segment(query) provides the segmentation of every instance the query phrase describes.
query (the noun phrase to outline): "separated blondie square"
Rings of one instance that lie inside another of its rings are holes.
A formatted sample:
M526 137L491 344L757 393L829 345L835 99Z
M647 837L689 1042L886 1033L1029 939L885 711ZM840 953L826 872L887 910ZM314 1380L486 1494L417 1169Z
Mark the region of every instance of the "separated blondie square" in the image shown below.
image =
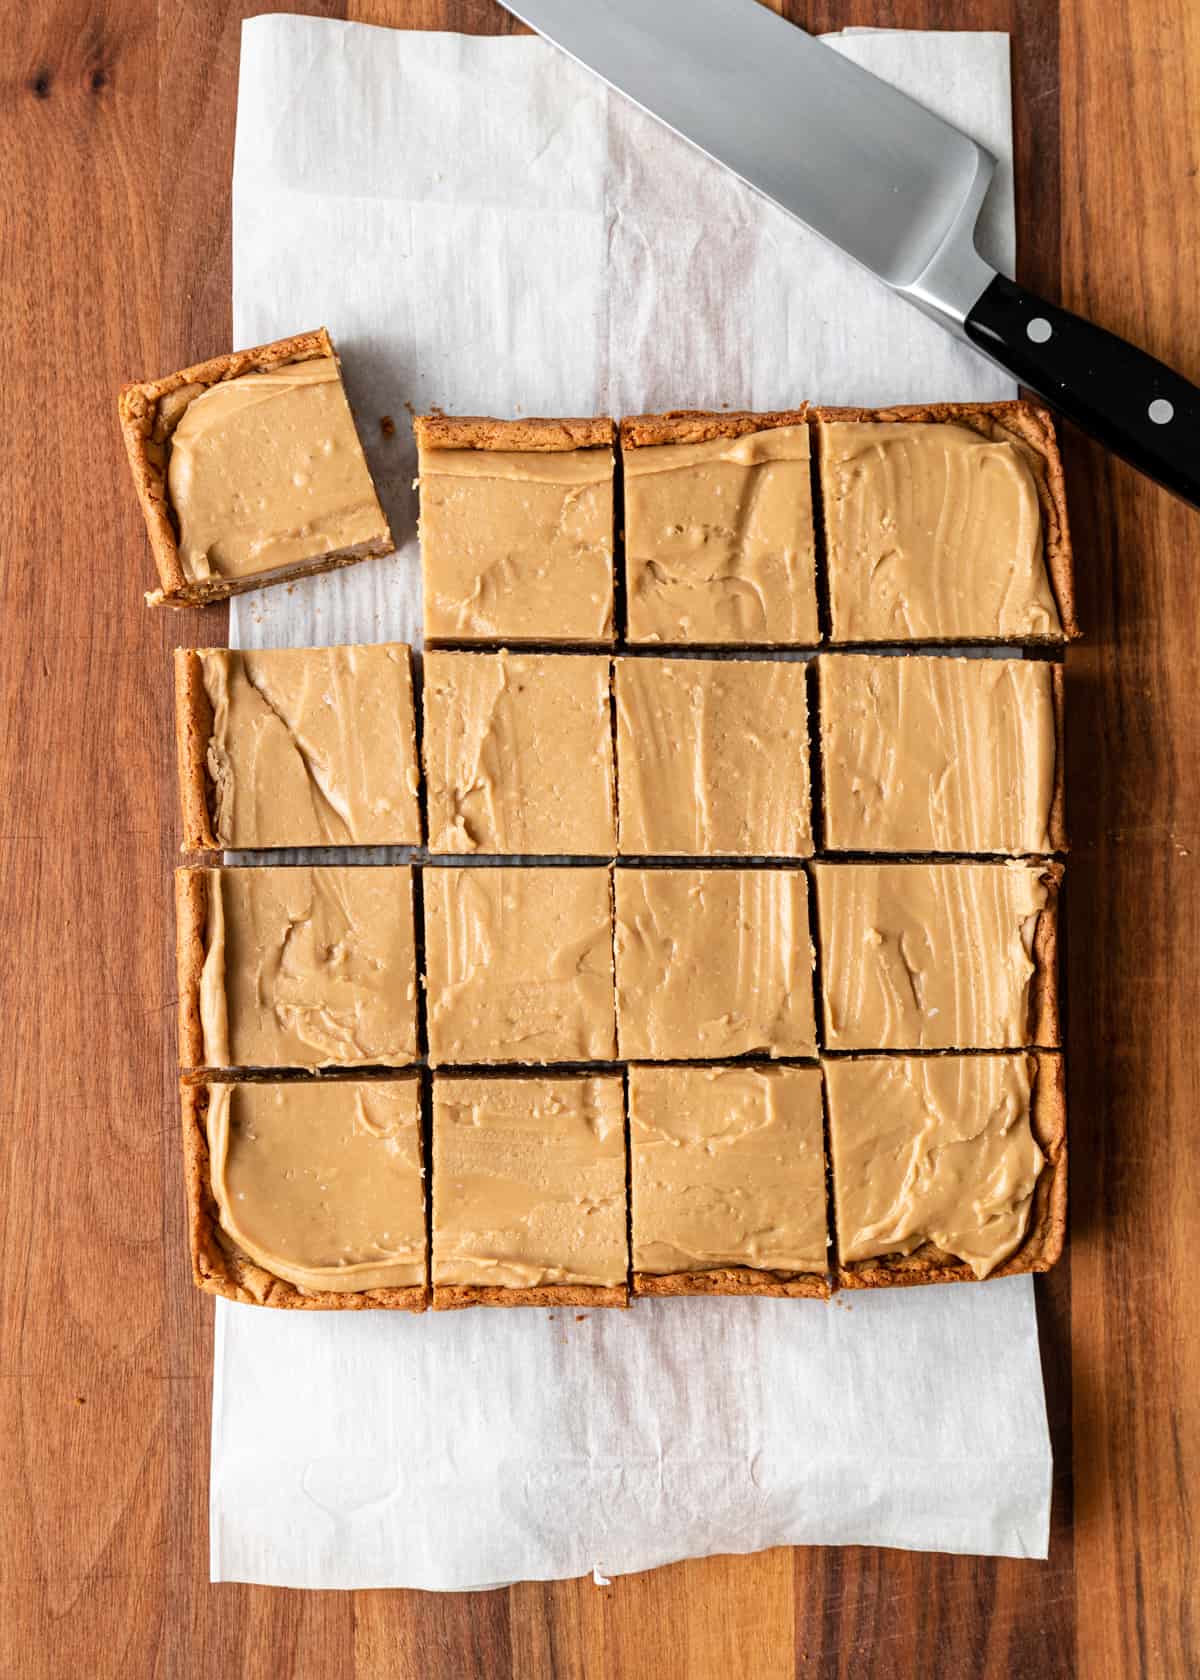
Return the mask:
M619 802L619 848L621 855L797 857L812 853L806 663L792 660L672 659L647 657L617 659L615 669Z
M763 413L673 412L627 418L621 425L624 490L628 641L666 645L814 645L819 639L807 407L791 411Z
M633 1060L720 1060L738 1056L803 1057L815 1054L813 982L814 956L808 916L807 880L802 869L690 869L621 867L615 871L615 935L618 1038L621 1057Z
M1065 849L1062 732L1062 666L1039 660L854 653L821 655L818 661L825 847L830 851L1048 854Z
M459 1077L438 1074L433 1081L433 1308L542 1305L626 1306L628 1261L623 1087L618 1075L554 1077Z
M613 423L610 419L503 420L425 415L414 420L418 448L425 639L429 642L604 644L613 641Z
M1062 873L1060 864L1014 863L816 863L814 867L820 935L825 1050L911 1050L1052 1048L1059 1044L1056 968L1058 888Z
M611 856L615 850L615 796L610 695L610 662L607 656L516 654L503 650L495 654L431 651L424 656L423 731L430 851L452 853Z
M725 1067L633 1066L629 1072L633 1294L638 1295L722 1294L726 1295L829 1296L821 1072L818 1068L738 1065Z
M832 642L1063 642L1077 635L1065 493L1053 421L1045 408L1026 402L816 410Z
M125 386L118 399L121 427L160 580L160 587L146 598L151 604L196 605L241 591L389 553L394 545L366 461L343 386L339 360L325 328L216 358L163 378Z
M612 1060L616 1054L615 1037L610 870L599 867L446 866L422 870L429 1057L433 1065L512 1062L529 1064Z
M861 1288L954 1281L1048 1270L1061 1254L1067 1216L1065 1108L1061 1057L1041 1052L1029 1055L863 1057L825 1063L841 1287Z
M416 972L411 868L405 867L182 868L176 872L180 1061L182 1068L324 1068L409 1065L417 1059Z
M176 732L185 850L374 845L420 845L421 831L410 649L404 644L256 650L177 649L175 653Z
M420 1312L428 1302L419 1088L416 1076L399 1079L182 1083L185 1161L194 1280L201 1289L242 1302L281 1308L320 1309L401 1308Z

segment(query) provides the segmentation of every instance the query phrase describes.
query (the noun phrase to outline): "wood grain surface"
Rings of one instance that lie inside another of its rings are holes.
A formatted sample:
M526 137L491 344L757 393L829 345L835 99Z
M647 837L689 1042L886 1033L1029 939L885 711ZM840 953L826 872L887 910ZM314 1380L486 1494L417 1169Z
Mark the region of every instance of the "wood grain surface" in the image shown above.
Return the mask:
M5 8L0 44L0 268L6 337L0 393L0 741L0 1674L7 1676L486 1680L773 1680L785 1677L1007 1680L1200 1674L1200 1320L1192 1287L1200 1228L1200 638L1197 621L1200 519L1070 431L1064 437L1085 641L1069 658L1069 820L1075 844L1067 907L1073 1206L1070 1257L1038 1290L1057 1471L1048 1564L815 1548L686 1563L600 1589L581 1581L474 1595L292 1593L207 1583L206 1512L212 1304L192 1289L185 1260L174 1079L169 877L177 846L169 704L170 647L223 639L222 609L175 615L142 609L151 564L115 429L114 392L124 378L159 374L229 346L229 177L239 40L240 0L28 0ZM861 24L1012 31L1021 277L1200 377L1200 9L1195 0L797 0L787 12L813 30ZM493 0L353 0L348 15L407 27L510 28Z

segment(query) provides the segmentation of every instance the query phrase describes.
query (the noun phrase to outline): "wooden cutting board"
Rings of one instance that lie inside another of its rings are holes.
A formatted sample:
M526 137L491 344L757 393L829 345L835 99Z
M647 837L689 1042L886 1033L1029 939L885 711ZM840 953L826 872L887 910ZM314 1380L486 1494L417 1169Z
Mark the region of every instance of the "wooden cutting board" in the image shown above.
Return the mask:
M790 1676L1002 1680L1199 1674L1200 1311L1190 1288L1200 1229L1200 519L1071 432L1064 439L1085 642L1068 659L1070 824L1075 847L1066 900L1073 1218L1069 1258L1038 1290L1057 1472L1050 1562L1043 1564L821 1548L688 1563L598 1589L586 1581L471 1595L297 1593L207 1584L206 1510L212 1303L192 1290L185 1262L174 1074L170 875L178 843L168 679L170 647L224 640L224 611L150 614L139 602L151 565L116 432L114 394L123 378L159 374L229 345L229 188L241 16L271 7L228 0L23 0L5 11L0 148L5 355L0 381L0 625L0 1022L0 1394L0 1674L301 1680L758 1679ZM1200 378L1200 7L1187 0L799 0L782 8L814 31L861 23L1012 31L1021 278ZM358 0L349 16L394 25L497 31L512 27L493 0ZM344 17L338 3L295 7Z

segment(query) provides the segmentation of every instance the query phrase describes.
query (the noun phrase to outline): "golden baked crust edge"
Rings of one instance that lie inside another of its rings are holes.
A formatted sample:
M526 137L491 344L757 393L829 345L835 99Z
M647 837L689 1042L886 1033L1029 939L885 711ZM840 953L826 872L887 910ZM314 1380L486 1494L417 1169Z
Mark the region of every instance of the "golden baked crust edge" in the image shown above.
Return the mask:
M681 409L624 417L620 423L620 442L624 449L670 444L693 444L723 439L733 439L761 431L809 424L810 404L802 403L797 409L778 411L714 411Z
M195 593L179 559L177 535L169 511L166 483L166 435L160 420L162 400L189 385L209 387L249 372L264 372L285 363L335 354L325 327L253 348L218 356L160 378L126 384L118 395L118 413L122 435L160 581L160 590L148 598L154 603L184 605L218 597L216 592Z
M698 1295L783 1297L829 1299L832 1293L830 1281L824 1274L784 1274L738 1266L696 1271L656 1274L634 1271L632 1275L632 1292L635 1297L672 1297Z
M1060 1259L1065 1239L1067 1216L1067 1146L1064 1060L1060 1052L1028 1051L1036 1065L1030 1112L1031 1127L1046 1162L1037 1180L1028 1230L1019 1248L986 1279L1048 1271ZM969 1266L928 1242L908 1255L891 1255L863 1261L839 1263L837 1285L844 1289L886 1288L961 1281L979 1283Z
M458 416L428 414L416 416L413 423L417 446L422 449L469 449L502 451L561 452L611 446L615 438L615 424L609 417L585 417L505 419L485 416Z
M1052 797L1047 826L1051 846L1056 853L1066 853L1069 848L1069 837L1066 826L1065 806L1065 674L1063 665L1055 663L1051 671L1052 700L1055 734L1055 767Z
M1053 642L1075 640L1082 634L1076 615L1072 549L1062 466L1053 417L1044 406L1021 399L984 403L941 403L895 406L877 409L849 407L816 407L811 411L819 432L822 423L844 421L895 423L941 422L967 426L985 436L994 437L998 434L1025 445L1031 460L1043 517L1045 563L1059 611L1062 635L1017 640ZM986 638L1000 643L1014 638ZM952 638L956 644L972 638Z
M453 1310L474 1306L513 1307L524 1306L614 1308L624 1308L629 1305L628 1290L625 1284L606 1286L555 1284L516 1288L475 1285L441 1285L434 1283L432 1291L433 1310Z
M204 1044L200 1008L200 982L204 963L210 871L204 867L190 866L177 869L175 875L176 932L176 953L179 1060L181 1068L193 1070L204 1066Z
M119 423L161 586L146 596L148 604L181 607L201 605L258 587L288 581L392 551L391 536L284 568L268 579L252 574L245 578L196 581L186 577L179 555L176 529L170 514L166 482L166 441L169 434L161 411L164 400L187 386L209 387L254 372L265 372L282 365L329 355L340 363L326 327L217 357L160 378L126 384L118 395Z
M180 850L189 852L219 850L220 846L212 827L209 803L209 782L207 766L207 748L212 733L213 713L203 679L203 650L176 648L174 655L176 747L183 836Z
M180 1092L189 1242L194 1283L200 1290L245 1304L292 1310L348 1310L385 1309L421 1312L428 1306L428 1291L424 1285L348 1292L330 1291L306 1292L266 1270L218 1237L217 1208L210 1189L207 1120L210 1085L186 1081L180 1082Z

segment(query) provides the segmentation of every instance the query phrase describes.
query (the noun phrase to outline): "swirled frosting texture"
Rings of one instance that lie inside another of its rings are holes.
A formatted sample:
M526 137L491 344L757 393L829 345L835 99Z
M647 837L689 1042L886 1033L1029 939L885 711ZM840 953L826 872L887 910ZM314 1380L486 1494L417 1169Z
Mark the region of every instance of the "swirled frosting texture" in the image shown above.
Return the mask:
M614 784L608 657L576 654L522 655L504 651L494 654L427 652L424 661L423 717L430 848L433 852L611 856L615 849Z
M180 563L190 581L245 577L348 551L385 552L391 539L354 425L335 358L319 357L217 383L192 398L173 432L167 474L169 499L178 523Z
M209 912L205 959L199 984L205 1065L247 1067L403 1066L416 1060L416 981L411 872L409 868L314 866L207 870Z
M620 851L627 855L677 855L804 856L812 852L805 664L801 662L639 658L616 660L615 693L620 784Z
M221 1084L210 1086L207 1122L211 1186L225 1237L265 1269L304 1290L343 1292L424 1284L426 1271L418 1093L416 1079L393 1080Z
M631 1059L720 1058L756 1053L771 1056L802 1056L814 1054L813 952L808 917L806 876L800 869L619 869L615 874L617 1005L620 1054Z
M952 423L823 421L819 425L821 475L833 641L1011 639L1061 636L1062 627L1046 566L1037 486L1022 444Z
M661 1274L741 1267L787 1273L823 1272L826 1265L825 1169L820 1071L814 1067L634 1067L629 1073L633 1270Z
M421 843L410 651L401 643L370 646L261 650L208 649L200 652L203 683L214 715L207 751L214 833L219 845L232 849Z
M818 638L808 425L804 423L696 443L664 443L623 449L628 635L630 641L672 644L707 643L812 644Z
M912 1252L926 1242L965 1261L979 1278L986 1277L1015 1252L1027 1232L1036 1183L1045 1161L1031 1130L1031 1059L1024 1056L855 1059L825 1063L839 1255L843 1263Z
M475 640L600 642L612 640L613 458L611 447L542 452L422 447L419 454L420 512L426 638L433 640Z
M614 1059L615 1047L610 874L606 868L497 867L452 866L423 871L430 1060L435 1064L485 1062L565 1062Z
M627 1266L625 1167L622 1084L619 1077L559 1078L459 1078L439 1076L434 1081L433 1126L433 1283L523 1289L546 1284L623 1285Z
M1062 838L1051 829L1056 787L1057 733L1053 667L1046 661L850 654L821 656L818 660L826 847L855 852L973 852L1033 854L1054 852Z
M1052 889L1041 866L1013 863L946 863L819 863L814 866L819 917L826 1048L870 1050L1016 1048L1031 1042L1030 988L1035 969L1033 950L1038 921L1052 903Z

